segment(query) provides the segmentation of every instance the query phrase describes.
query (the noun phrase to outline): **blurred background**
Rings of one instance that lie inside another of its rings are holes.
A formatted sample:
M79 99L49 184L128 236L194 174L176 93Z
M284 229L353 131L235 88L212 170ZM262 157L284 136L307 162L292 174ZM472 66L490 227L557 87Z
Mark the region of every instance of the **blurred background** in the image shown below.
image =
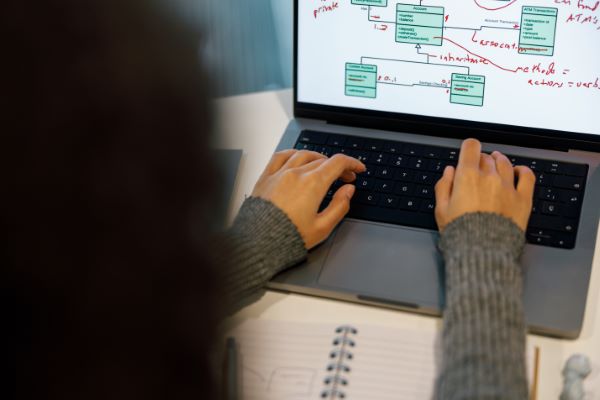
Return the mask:
M170 3L189 24L200 26L208 34L207 41L201 50L205 59L209 60L211 69L220 77L216 89L216 95L221 97L260 91L288 88L292 85L293 0L174 0Z

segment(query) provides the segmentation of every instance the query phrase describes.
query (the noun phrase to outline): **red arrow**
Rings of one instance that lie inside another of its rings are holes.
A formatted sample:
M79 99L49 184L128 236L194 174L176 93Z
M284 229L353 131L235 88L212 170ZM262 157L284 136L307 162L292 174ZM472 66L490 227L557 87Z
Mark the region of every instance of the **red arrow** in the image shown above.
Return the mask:
M519 29L521 27L517 24L515 24L514 27L515 29Z
M370 16L374 19L380 19L380 16Z

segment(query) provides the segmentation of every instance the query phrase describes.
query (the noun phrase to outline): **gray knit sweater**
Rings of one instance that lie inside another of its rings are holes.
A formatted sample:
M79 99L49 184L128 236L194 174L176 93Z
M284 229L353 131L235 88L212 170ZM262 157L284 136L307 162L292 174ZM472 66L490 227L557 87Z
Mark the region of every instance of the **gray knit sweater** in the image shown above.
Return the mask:
M443 363L436 390L437 399L527 400L527 390L524 353L525 341L525 327L522 300L522 271L518 260L525 242L523 232L509 219L490 213L474 213L463 216L449 224L441 236L440 247L446 266L446 307L444 312L443 347ZM303 261L306 256L304 242L293 224L283 212L271 203L257 198L249 198L243 205L238 216L228 234L228 240L232 245L227 257L231 265L226 278L227 292L230 296L229 310L234 311L260 297L266 282L277 273Z

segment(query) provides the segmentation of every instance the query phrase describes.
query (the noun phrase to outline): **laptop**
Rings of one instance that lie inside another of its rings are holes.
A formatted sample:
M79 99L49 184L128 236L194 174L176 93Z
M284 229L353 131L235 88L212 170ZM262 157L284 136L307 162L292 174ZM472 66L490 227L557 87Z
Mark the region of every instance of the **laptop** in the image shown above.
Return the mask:
M513 1L481 0L464 2L368 0L322 1L295 1L295 51L294 116L276 149L308 149L330 156L342 152L365 162L369 170L358 178L350 213L326 242L309 253L307 262L275 277L269 284L270 289L299 293L432 315L441 315L444 307L444 266L437 248L439 236L433 213L435 207L434 186L446 165L456 165L461 141L469 136L480 139L484 152L501 151L516 165L528 165L537 175L535 198L522 263L525 275L524 302L527 322L531 333L576 339L582 328L598 228L600 203L600 55L600 35L595 24L574 21L570 15L595 13L591 9L577 10L577 4L550 4L544 0ZM324 200L324 208L339 184L335 183Z

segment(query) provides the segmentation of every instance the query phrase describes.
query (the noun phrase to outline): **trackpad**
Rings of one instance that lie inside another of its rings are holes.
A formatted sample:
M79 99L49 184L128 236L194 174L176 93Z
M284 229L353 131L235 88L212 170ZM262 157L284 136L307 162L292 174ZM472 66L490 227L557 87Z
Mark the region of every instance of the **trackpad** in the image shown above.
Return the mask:
M440 308L443 300L443 270L441 257L436 247L439 235L435 232L426 231L402 227L393 227L365 222L345 221L338 229L320 276L318 284L348 291L360 296L400 303L408 303L423 307Z

